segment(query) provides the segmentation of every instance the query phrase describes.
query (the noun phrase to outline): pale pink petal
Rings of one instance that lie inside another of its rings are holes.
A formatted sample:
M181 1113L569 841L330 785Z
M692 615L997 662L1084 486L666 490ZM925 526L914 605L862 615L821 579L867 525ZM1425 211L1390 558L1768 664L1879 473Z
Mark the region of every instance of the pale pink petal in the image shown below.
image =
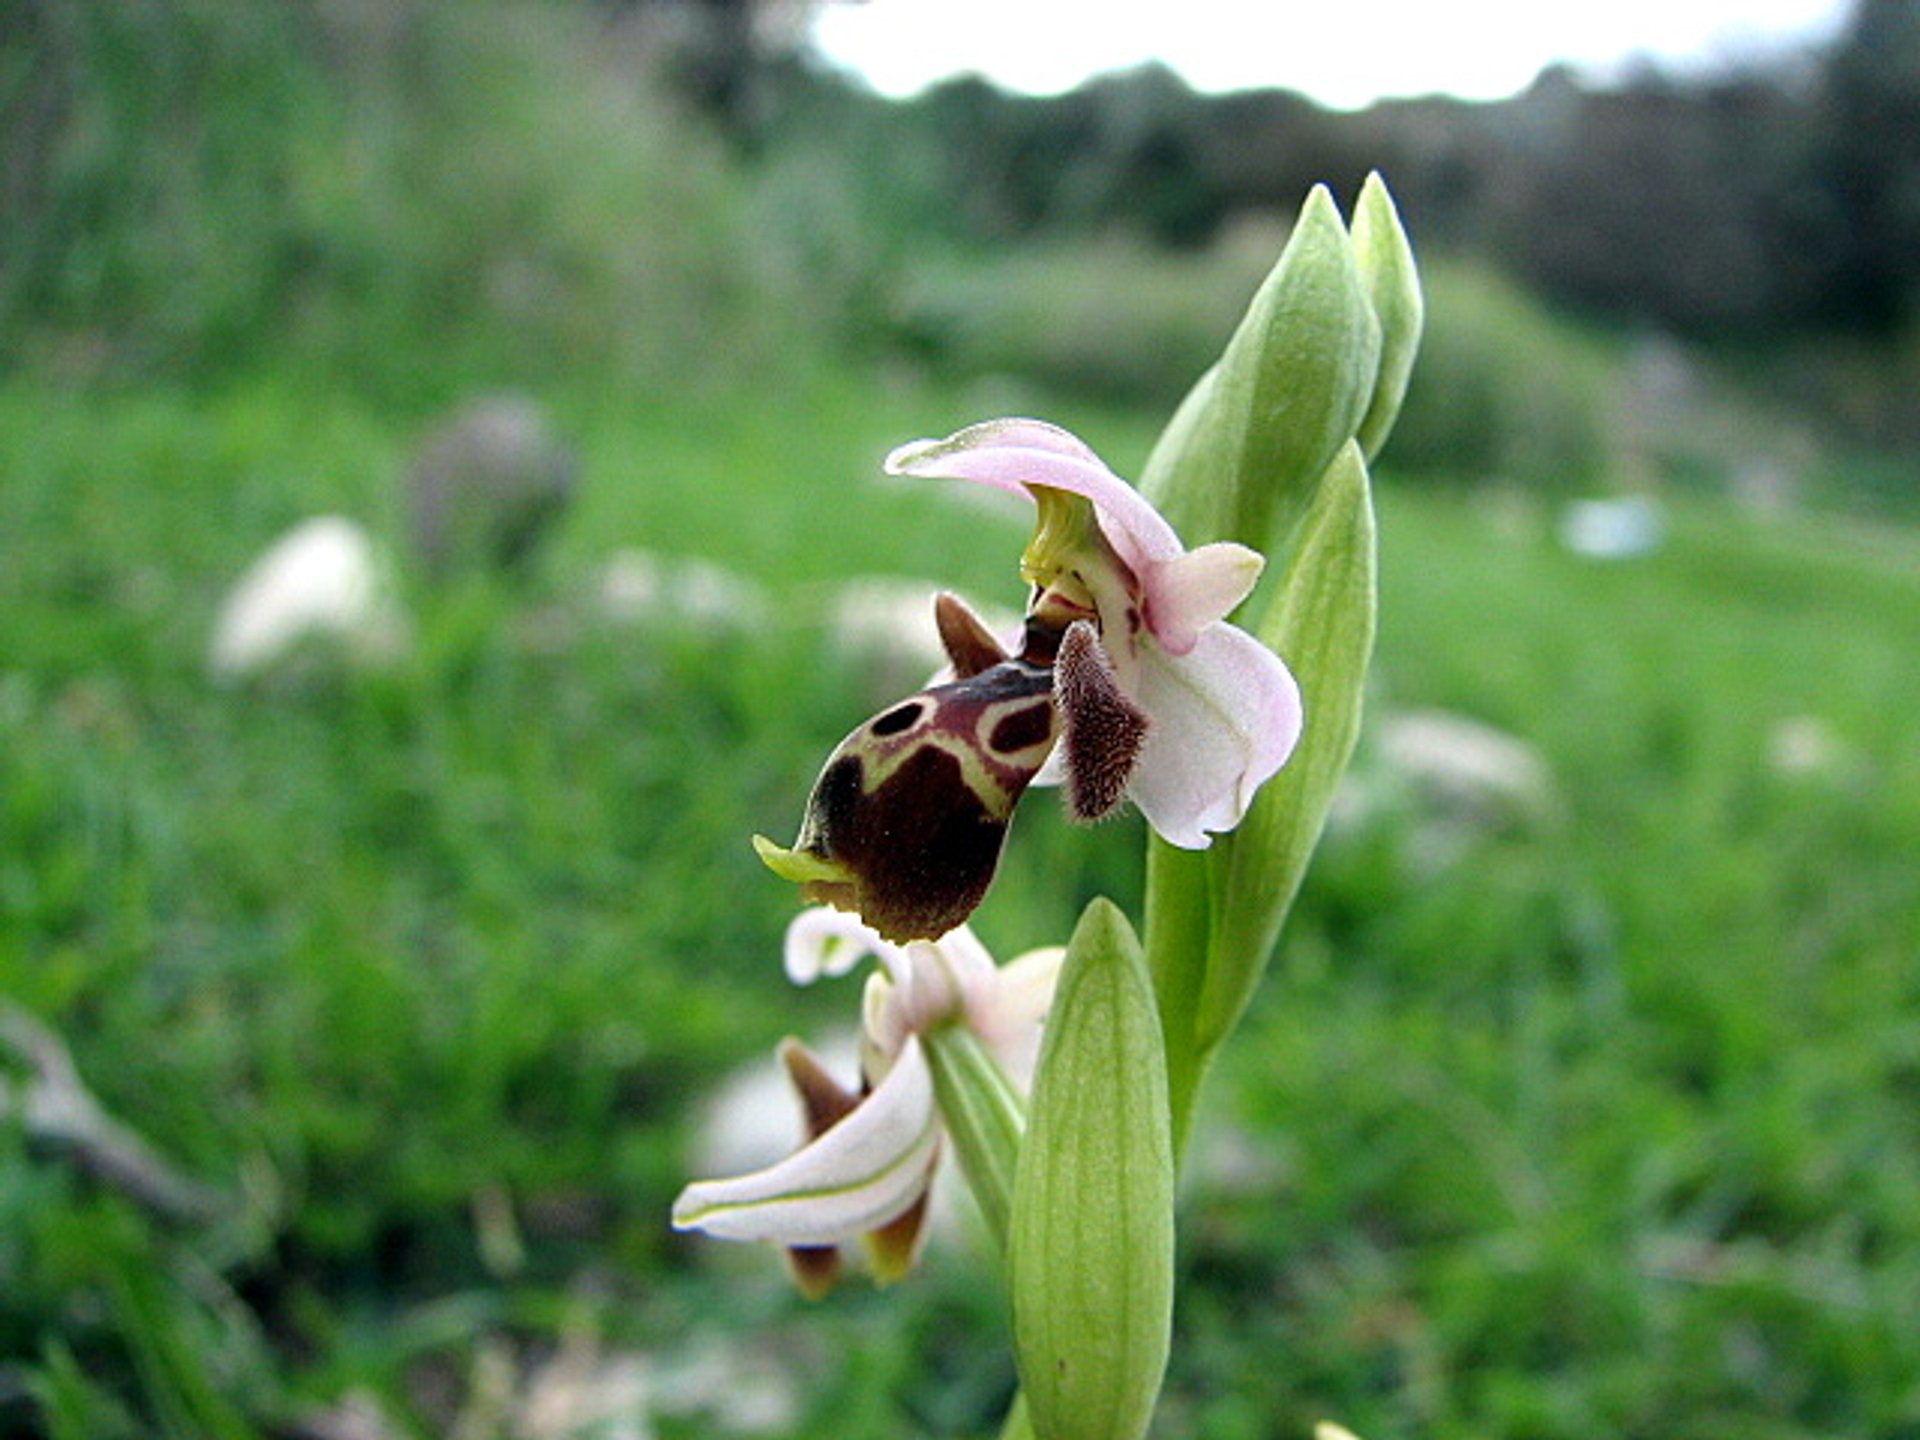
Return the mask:
M926 1025L950 1017L956 1008L970 1004L972 997L989 992L996 982L997 968L991 954L964 922L935 941L912 942L907 948L916 970L916 983L933 984L920 972L939 975L939 990L949 1002L939 1013L925 1012Z
M991 955L964 923L935 941L915 941L902 948L892 947L898 963L889 963L887 977L871 977L864 1001L864 1032L888 1064L906 1035L925 1031L960 1015L994 990L998 973Z
M1042 1023L1051 1006L1066 948L1057 946L1026 952L999 969L992 992L968 1010L968 1024L1023 1092L1030 1084L1042 1034Z
M847 974L869 955L877 959L892 972L902 972L908 965L903 950L882 939L853 915L823 906L806 909L792 919L786 932L783 950L784 967L791 982L805 986L824 976L832 978Z
M1044 485L1083 496L1094 504L1104 534L1125 563L1138 574L1156 562L1181 555L1183 546L1170 525L1133 487L1107 467L1090 449L1068 432L1039 420L1006 419L979 423L942 440L921 440L898 448L887 457L883 467L891 474L972 480L1017 493L1030 485Z
M1154 719L1129 791L1150 825L1171 844L1192 850L1208 847L1212 833L1231 829L1241 820L1258 787L1284 764L1299 735L1302 718L1298 686L1282 661L1252 636L1232 625L1218 622L1201 631L1192 650L1175 657L1149 647L1142 651L1139 703Z
M880 1080L888 1074L913 1033L903 1007L898 1002L898 988L887 974L876 971L868 976L862 997L862 1015L859 1046L861 1071L870 1084Z
M1215 542L1153 565L1142 579L1146 597L1146 622L1157 643L1177 656L1189 652L1203 628L1226 617L1254 589L1266 561L1257 551L1232 542Z
M684 1189L672 1208L675 1229L697 1229L722 1239L771 1241L800 1246L835 1244L882 1226L905 1211L926 1191L938 1153L938 1132L931 1075L917 1040L910 1037L886 1079L843 1120L790 1157L764 1170L729 1179L697 1182Z

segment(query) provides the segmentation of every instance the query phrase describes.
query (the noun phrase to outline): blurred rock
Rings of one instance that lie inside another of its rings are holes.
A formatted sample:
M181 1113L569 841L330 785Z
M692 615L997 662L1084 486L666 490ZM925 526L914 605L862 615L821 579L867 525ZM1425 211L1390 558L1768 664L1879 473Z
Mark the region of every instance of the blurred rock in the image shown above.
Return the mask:
M510 570L525 563L560 516L574 489L578 465L574 452L555 435L542 408L528 397L506 394L480 398L454 413L426 435L405 474L408 532L413 551L428 574L441 578L471 566Z
M1612 499L1596 499L1571 502L1561 514L1560 540L1567 549L1586 558L1608 560L1640 558L1657 550L1665 539L1665 516L1656 502L1644 497L1631 496Z
M764 592L751 581L710 562L694 558L665 557L634 547L616 550L603 565L596 588L599 607L607 618L631 624L663 620L691 622L728 628L748 628L764 620L768 607Z
M311 1410L294 1418L289 1424L286 1432L291 1440L400 1440L401 1433L387 1417L376 1397L363 1389L350 1392L332 1406Z
M1388 714L1378 726L1376 741L1379 756L1399 778L1413 787L1428 808L1455 819L1491 828L1510 821L1541 817L1552 807L1553 789L1549 769L1534 747L1517 737L1469 717L1445 711L1427 710Z
M834 652L871 676L873 696L883 701L920 688L948 663L935 620L934 599L945 587L930 581L882 575L850 579L838 589L828 606L826 621ZM1016 645L1020 627L1019 617L996 610L978 612L991 631L1005 644Z
M766 1346L744 1343L735 1335L694 1344L656 1361L653 1388L654 1413L683 1422L697 1418L704 1422L701 1433L766 1436L792 1435L802 1404L793 1363Z
M1397 826L1406 859L1424 874L1434 874L1450 866L1480 837L1549 821L1559 807L1549 767L1532 745L1506 732L1459 714L1430 710L1386 714L1372 725L1337 793L1328 821L1333 829L1350 833L1380 826Z
M1804 462L1796 463L1776 454L1748 456L1735 469L1730 481L1732 494L1748 510L1771 519L1779 519L1795 513L1799 508L1805 483Z
M655 1432L649 1420L654 1390L648 1358L638 1353L607 1353L590 1340L568 1335L556 1353L528 1376L518 1405L513 1434L519 1440L650 1440Z
M338 516L322 516L300 523L269 546L236 583L220 606L209 651L209 666L220 679L239 679L275 667L311 642L336 648L351 660L387 659L405 648L407 627L396 596L370 536L354 522Z
M542 1340L517 1341L495 1332L478 1337L466 1357L465 1391L456 1414L435 1431L457 1440L653 1440L657 1418L667 1418L671 1432L724 1436L790 1435L801 1407L795 1362L779 1349L729 1336L692 1335L670 1350L650 1351L616 1348L606 1342L593 1306L570 1313L553 1346ZM313 1429L301 1440L361 1440L357 1431ZM378 1432L368 1432L367 1440L383 1440Z
M1773 726L1768 738L1768 757L1771 767L1779 774L1801 776L1830 773L1839 770L1850 758L1847 748L1827 723L1815 716L1799 715L1781 719Z

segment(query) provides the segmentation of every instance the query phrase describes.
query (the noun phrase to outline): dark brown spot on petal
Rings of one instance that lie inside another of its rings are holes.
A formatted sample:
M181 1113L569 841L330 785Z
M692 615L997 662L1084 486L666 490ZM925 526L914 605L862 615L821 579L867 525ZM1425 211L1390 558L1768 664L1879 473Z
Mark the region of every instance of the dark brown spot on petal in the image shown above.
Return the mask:
M925 708L923 702L915 700L901 704L888 711L873 721L870 727L873 734L883 736L897 734L911 727L921 718Z
M1055 722L1051 700L1041 700L1026 708L1006 715L996 722L988 738L988 749L1002 755L1015 754L1045 741L1052 736Z
M1067 803L1071 817L1080 821L1099 820L1120 804L1147 735L1148 717L1120 690L1109 659L1088 623L1080 622L1070 627L1062 642L1055 672L1055 693L1061 716L1063 752L1067 775Z

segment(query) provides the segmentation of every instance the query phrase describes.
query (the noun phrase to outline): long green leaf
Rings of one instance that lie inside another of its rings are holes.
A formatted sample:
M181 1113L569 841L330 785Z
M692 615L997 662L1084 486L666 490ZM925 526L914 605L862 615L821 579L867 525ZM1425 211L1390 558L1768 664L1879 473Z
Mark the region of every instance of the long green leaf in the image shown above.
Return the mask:
M1238 830L1218 841L1208 855L1213 921L1207 981L1197 1010L1195 1038L1205 1054L1218 1045L1236 1024L1261 976L1321 833L1335 790L1357 740L1376 625L1376 535L1367 467L1357 444L1348 444L1320 486L1291 564L1256 633L1287 659L1302 690L1305 726L1297 749L1281 772L1264 786Z

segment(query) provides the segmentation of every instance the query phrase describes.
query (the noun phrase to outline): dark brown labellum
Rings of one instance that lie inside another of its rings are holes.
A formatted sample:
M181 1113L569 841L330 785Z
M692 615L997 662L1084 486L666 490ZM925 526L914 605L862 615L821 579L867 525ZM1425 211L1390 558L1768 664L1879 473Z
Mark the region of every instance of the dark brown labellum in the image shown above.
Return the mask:
M992 879L1015 804L1052 749L1056 729L1052 670L1020 660L1003 660L969 677L933 687L892 707L854 732L833 752L816 783L795 848L833 867L834 878L804 882L810 897L856 912L883 937L897 942L936 937L964 920L978 904Z

